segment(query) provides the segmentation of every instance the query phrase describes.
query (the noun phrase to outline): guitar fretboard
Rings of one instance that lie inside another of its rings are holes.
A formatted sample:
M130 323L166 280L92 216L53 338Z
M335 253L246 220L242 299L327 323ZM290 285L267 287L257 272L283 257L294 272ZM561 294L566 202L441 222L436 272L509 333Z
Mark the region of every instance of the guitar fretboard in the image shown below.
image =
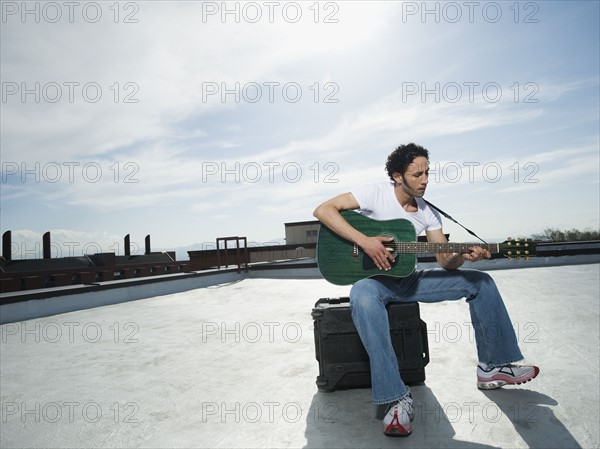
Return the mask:
M470 252L469 248L476 246L489 250L491 254L499 253L499 244L462 243L449 242L445 243L418 242L387 242L383 245L401 253L468 253Z

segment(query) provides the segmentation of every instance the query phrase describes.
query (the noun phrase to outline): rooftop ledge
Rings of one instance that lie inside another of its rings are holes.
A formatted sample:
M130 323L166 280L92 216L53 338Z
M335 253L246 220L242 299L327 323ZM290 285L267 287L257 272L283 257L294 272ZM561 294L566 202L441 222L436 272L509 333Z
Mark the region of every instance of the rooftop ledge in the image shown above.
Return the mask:
M0 324L26 320L35 318L169 294L250 278L309 279L322 279L315 258L302 258L249 264L248 270L233 267L220 268L135 278L6 293L0 293ZM526 259L509 259L501 256L475 263L465 262L464 268L475 268L483 271L600 263L600 241L592 242L562 243L538 245L538 256ZM433 268L438 266L432 255L419 255L417 268Z

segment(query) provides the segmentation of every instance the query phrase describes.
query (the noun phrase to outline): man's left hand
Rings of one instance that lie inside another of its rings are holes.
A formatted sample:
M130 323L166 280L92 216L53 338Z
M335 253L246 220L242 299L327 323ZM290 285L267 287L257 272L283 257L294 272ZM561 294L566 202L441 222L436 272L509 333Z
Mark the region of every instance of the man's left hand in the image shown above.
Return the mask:
M462 257L467 260L474 262L479 261L485 259L491 259L491 254L488 250L478 246L475 246L468 249L472 252L462 254Z

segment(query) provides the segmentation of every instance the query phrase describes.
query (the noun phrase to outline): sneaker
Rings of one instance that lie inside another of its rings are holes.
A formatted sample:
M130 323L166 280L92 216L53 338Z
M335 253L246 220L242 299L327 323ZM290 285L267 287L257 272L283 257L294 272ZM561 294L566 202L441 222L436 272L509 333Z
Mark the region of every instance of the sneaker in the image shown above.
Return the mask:
M477 387L480 389L497 389L507 384L512 385L525 383L535 378L539 372L539 368L536 366L521 366L512 364L508 364L503 366L486 368L481 365L477 365Z
M414 418L413 401L410 393L397 402L391 403L383 420L384 433L386 436L399 437L411 435L412 429L411 422Z

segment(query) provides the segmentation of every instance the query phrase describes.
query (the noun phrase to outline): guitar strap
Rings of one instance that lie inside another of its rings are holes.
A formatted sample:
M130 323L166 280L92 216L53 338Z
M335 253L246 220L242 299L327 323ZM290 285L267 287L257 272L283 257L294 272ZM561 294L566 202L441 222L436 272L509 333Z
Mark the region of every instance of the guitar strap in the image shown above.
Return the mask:
M445 212L423 198L426 204L436 210L444 216L457 224L467 231L467 232L480 240L484 243L487 244L487 242L486 242L478 236L472 231L468 229L453 218Z

